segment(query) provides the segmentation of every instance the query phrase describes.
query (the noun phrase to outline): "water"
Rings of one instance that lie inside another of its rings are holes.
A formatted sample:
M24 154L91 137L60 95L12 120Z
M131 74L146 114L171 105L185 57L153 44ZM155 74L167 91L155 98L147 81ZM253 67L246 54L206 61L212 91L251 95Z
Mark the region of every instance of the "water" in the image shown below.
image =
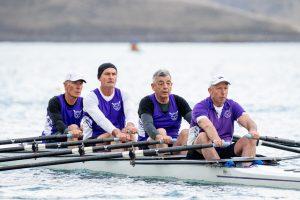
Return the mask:
M170 70L173 78L173 92L186 98L191 106L207 96L207 88L211 75L218 74L225 74L232 82L229 93L229 97L238 101L252 117L257 122L261 135L275 136L292 139L300 140L300 94L299 90L300 86L300 43L257 43L213 44L209 43L191 44L182 43L178 44L158 43L140 44L141 52L129 52L129 44L121 43L0 43L0 139L34 136L38 136L43 128L48 100L63 91L62 83L66 73L72 70L83 72L87 78L88 82L84 87L83 96L88 92L98 86L97 76L97 67L104 62L113 62L118 68L119 74L117 86L128 91L137 107L141 98L151 92L151 76L157 69L162 68ZM211 198L218 199L250 199L300 199L300 191L230 185L214 185L172 180L144 179L81 171L57 171L46 169L26 169L0 173L0 199L7 199L108 199L190 199L194 200ZM264 147L259 147L257 152L271 156L284 156L295 154L287 152ZM282 163L284 168L300 167L300 160L295 160ZM241 135L247 132L236 125L236 132Z

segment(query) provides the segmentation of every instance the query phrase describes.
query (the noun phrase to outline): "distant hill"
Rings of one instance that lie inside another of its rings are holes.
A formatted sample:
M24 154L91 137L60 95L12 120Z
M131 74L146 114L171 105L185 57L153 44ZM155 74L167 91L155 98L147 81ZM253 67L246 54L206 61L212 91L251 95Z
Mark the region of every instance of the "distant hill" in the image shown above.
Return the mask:
M271 18L274 20L279 20L277 21L285 22L291 24L300 28L300 1L296 0L210 0L216 2L224 6L228 6L232 8L239 9L250 13L250 14L263 16Z
M298 19L300 15L296 13L293 6L288 6L284 9L272 7L272 12L267 9L263 9L261 5L267 5L267 2L285 2L289 4L292 0L281 1L277 0L249 0L249 2L257 2L253 5L246 3L244 7L241 2L248 2L241 0L237 1L225 0L114 0L35 0L0 0L0 41L60 41L81 42L85 41L110 42L125 42L132 41L155 42L221 42L256 41L300 41L300 27ZM285 17L289 11L293 13L293 17ZM281 13L277 17L276 12Z

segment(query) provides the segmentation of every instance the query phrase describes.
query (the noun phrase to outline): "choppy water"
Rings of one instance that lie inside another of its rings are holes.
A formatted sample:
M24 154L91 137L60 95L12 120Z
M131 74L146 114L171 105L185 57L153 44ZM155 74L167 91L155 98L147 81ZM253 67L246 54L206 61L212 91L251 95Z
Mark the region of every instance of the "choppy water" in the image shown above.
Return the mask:
M251 115L258 124L261 135L268 135L300 140L300 78L300 43L282 43L274 44L270 43L216 44L205 43L193 44L183 44L153 43L140 45L141 51L137 53L130 52L128 44L108 43L0 43L0 139L34 136L38 136L42 131L44 124L46 109L49 98L62 92L62 82L67 72L71 70L77 70L82 72L86 75L88 82L85 86L83 96L89 91L99 86L96 77L98 65L104 62L113 62L118 68L119 74L118 87L127 90L131 95L136 107L141 98L151 92L150 83L153 72L160 68L169 69L173 77L173 92L186 98L191 106L208 95L207 88L210 76L217 73L226 75L232 81L229 97L238 101ZM230 185L216 185L170 180L146 179L78 171L56 171L45 169L26 169L21 171L0 172L0 199L80 199L87 198L94 199L98 198L109 199L205 199L209 198L220 199L240 199L243 195L245 199L300 199L300 191ZM287 152L259 146L258 152L272 156L293 155ZM300 160L284 162L282 167L289 168L296 166L300 169ZM237 126L236 132L242 134L246 132Z

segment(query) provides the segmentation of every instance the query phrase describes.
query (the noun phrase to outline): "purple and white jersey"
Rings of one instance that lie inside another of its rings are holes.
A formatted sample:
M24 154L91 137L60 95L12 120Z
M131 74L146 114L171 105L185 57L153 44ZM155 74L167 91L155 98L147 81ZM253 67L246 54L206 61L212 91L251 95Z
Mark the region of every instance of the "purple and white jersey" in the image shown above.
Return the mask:
M227 99L224 104L220 118L218 118L217 113L214 107L212 99L209 97L202 101L195 105L195 106L192 111L192 119L190 133L191 135L191 129L195 128L196 126L198 133L204 131L198 126L197 122L197 118L201 116L205 116L212 122L218 133L220 137L220 138L226 141L232 141L232 138L234 130L234 121L235 121L245 112L243 108L236 102L230 99Z
M179 114L178 108L175 100L174 95L170 94L169 99L169 107L168 112L164 113L161 109L157 100L154 94L148 96L150 97L150 98L153 103L154 107L153 114L153 123L156 129L160 128L164 128L166 131L168 136L170 136L173 138L177 138L178 136L182 118ZM139 136L139 140L145 140L149 137L147 133L146 132L144 137L140 135Z
M80 123L83 116L83 98L81 97L79 97L74 105L68 105L65 99L64 98L64 94L62 94L56 97L58 98L60 104L61 110L60 115L61 113L62 119L62 120L66 126L68 126L72 124L75 124L79 126L80 128ZM57 132L58 131L50 118L49 114L47 113L45 130L43 131L42 135L51 135Z
M115 87L115 92L113 97L111 100L107 101L103 98L98 88L92 91L96 94L96 95L98 99L98 107L105 116L115 127L119 129L123 129L125 126L125 117L124 110L123 101L120 89L116 88ZM107 132L97 124L93 118L86 112L84 112L84 117L85 123L88 123L88 126L92 129L92 133L91 138L96 138L100 135Z

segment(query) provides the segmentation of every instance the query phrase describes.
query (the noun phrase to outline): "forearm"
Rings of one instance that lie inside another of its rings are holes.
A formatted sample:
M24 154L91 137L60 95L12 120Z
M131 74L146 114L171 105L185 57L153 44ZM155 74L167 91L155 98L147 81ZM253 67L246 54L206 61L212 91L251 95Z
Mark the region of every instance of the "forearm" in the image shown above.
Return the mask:
M201 119L198 123L199 127L201 127L207 135L207 136L211 141L215 140L219 140L220 138L216 129L212 123L208 118L205 118Z
M151 137L154 141L156 137L159 133L155 127L153 123L153 119L151 115L145 113L141 115L141 120L145 131L149 136L150 137Z
M213 126L209 126L204 129L204 130L211 141L218 139L220 139L220 138L216 130Z
M247 123L247 127L246 128L249 132L253 131L257 131L257 126L255 122L251 119L249 119Z
M238 119L238 123L242 126L248 130L248 132L257 131L257 127L256 123L252 120L248 114L244 114L239 118Z

